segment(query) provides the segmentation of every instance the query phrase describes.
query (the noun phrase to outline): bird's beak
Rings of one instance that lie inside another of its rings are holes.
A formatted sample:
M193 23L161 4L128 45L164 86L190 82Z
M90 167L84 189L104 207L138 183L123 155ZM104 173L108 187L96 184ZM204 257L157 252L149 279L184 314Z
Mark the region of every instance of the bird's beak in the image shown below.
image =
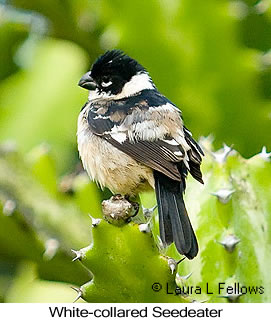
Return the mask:
M79 80L78 85L83 88L90 90L95 90L97 86L97 85L93 79L90 74L90 72L88 72Z

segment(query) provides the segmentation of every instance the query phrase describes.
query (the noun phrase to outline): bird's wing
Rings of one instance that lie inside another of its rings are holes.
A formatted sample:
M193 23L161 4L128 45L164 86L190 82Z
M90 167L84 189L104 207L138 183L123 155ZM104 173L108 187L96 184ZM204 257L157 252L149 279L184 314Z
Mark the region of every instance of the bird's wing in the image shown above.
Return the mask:
M201 163L200 151L187 130L187 135L183 126L180 111L167 99L158 92L151 90L144 90L139 95L121 100L108 102L108 101L94 103L91 108L88 115L88 122L91 129L95 134L106 140L119 150L127 154L137 161L145 165L166 175L174 180L181 181L182 179L178 165L183 160L189 170L190 164L192 165L196 172L194 177L200 178L197 172L198 168L193 163ZM189 153L194 162L190 162Z
M189 171L192 176L201 183L203 184L202 174L200 168L200 167L202 160L201 155L204 156L204 152L203 151L199 145L192 137L192 135L186 127L184 127L184 133L186 142L187 142L191 149L187 152L189 160L188 162L189 166Z

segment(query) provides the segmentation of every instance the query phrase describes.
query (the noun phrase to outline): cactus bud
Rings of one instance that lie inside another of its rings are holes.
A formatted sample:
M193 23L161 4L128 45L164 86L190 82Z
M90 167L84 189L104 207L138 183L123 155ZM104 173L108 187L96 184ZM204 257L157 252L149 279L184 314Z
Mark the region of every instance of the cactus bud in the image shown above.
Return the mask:
M135 216L138 212L139 208L139 204L136 202L131 202L126 199L126 198L120 195L114 195L116 196L112 196L109 200L104 200L102 203L102 208L105 220L110 223L113 224L118 225L122 225L126 223L130 220L130 218Z

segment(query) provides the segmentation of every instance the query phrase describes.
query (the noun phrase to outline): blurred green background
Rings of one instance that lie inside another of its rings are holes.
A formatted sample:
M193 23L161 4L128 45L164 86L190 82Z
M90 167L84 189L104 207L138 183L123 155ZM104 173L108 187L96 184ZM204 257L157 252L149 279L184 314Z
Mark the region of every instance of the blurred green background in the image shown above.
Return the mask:
M231 145L245 157L250 157L266 146L269 152L271 148L271 0L256 1L252 0L237 1L221 0L137 0L131 1L110 0L1 0L0 5L0 141L2 145L2 162L0 169L0 200L4 208L7 201L15 201L19 211L17 225L21 222L20 215L31 209L29 228L42 229L44 237L35 259L32 248L28 258L25 251L18 252L18 246L9 249L17 238L12 227L4 227L5 219L0 220L0 275L0 301L26 301L33 298L16 298L14 284L21 284L13 278L22 276L28 264L33 272L32 281L38 271L43 279L71 282L70 273L58 275L49 271L44 254L49 237L54 236L50 216L44 216L41 205L32 201L42 196L48 205L54 204L56 214L63 214L64 209L76 208L77 218L83 221L76 229L83 228L83 224L89 223L86 214L99 209L102 196L95 184L90 184L83 174L80 178L65 174L77 174L80 169L76 143L77 116L87 97L87 92L77 86L78 81L91 65L96 57L108 49L120 48L147 68L160 91L181 108L186 125L192 132L195 138L211 134L215 137L214 144L217 149L224 143ZM61 246L65 246L58 256L70 259L70 247L83 247L88 238L70 240L67 233L72 227L72 219L68 221L59 215L62 221L67 222L65 230L59 225L59 230L63 232ZM39 244L40 237L33 234L33 240L29 245ZM72 197L68 194L76 187L79 193ZM20 155L6 157L7 150ZM40 222L35 220L36 214L40 214ZM75 279L74 284L82 283ZM7 234L11 240L7 243ZM39 301L49 300L45 297ZM15 173L14 182L11 178Z

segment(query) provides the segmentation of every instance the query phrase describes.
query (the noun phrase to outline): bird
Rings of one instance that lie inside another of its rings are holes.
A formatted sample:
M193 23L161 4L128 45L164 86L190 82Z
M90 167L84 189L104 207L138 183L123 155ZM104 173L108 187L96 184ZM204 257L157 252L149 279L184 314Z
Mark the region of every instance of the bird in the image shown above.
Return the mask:
M138 62L120 50L114 49L106 52L95 60L90 70L82 77L77 85L89 91L88 100L81 110L78 118L77 133L77 140L79 153L83 166L90 178L98 183L102 189L106 187L113 193L133 197L141 192L149 190L155 190L158 210L160 237L164 247L174 243L178 252L189 259L193 259L198 253L198 242L187 213L183 197L186 187L186 179L189 172L198 182L203 183L202 175L200 167L204 153L200 146L193 138L191 133L184 125L180 109L167 98L159 92L147 70Z

